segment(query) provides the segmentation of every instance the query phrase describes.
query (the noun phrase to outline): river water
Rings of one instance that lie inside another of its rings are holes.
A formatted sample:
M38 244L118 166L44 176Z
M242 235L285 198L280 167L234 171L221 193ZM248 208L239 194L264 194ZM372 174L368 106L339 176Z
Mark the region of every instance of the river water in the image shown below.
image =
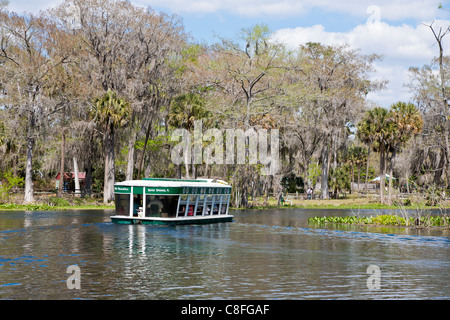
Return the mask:
M133 225L117 225L110 222L111 210L44 212L0 212L0 299L258 299L450 299L450 231L346 226L308 225L307 217L322 215L350 215L356 213L349 210L327 210L281 209L277 210L240 210L231 212L235 217L233 222L204 225L159 226ZM376 266L378 273L368 273L369 266ZM78 282L77 272L67 267L77 265L80 277ZM360 215L374 214L374 211L358 211ZM78 284L80 289L73 288L70 284Z

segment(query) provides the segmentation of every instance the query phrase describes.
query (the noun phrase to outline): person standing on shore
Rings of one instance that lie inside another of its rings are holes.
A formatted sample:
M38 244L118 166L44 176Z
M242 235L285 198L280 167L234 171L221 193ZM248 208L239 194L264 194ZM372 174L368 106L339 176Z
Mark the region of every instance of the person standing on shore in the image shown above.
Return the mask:
M307 191L307 195L309 200L311 200L312 196L312 189L309 187Z

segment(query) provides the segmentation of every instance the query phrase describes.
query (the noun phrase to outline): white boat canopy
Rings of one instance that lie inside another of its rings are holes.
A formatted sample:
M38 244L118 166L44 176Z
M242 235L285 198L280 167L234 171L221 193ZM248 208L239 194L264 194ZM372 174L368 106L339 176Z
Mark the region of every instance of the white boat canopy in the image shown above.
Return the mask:
M143 194L144 192L143 188L145 188L145 194L225 194L231 194L231 187L226 181L211 179L201 179L189 180L148 178L141 180L131 180L115 183L115 193L134 194Z

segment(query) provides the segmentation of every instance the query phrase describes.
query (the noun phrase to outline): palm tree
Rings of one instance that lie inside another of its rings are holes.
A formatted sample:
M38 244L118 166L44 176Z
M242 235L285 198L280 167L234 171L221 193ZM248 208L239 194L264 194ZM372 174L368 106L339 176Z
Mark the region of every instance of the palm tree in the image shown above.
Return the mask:
M115 167L114 162L115 158L114 149L114 137L115 129L126 124L131 113L131 108L129 103L122 98L117 96L115 92L109 89L103 96L96 99L93 104L91 112L96 122L102 127L104 140L105 167L104 180L104 204L114 199L114 185Z
M178 96L173 100L170 107L169 120L169 124L175 127L181 128L185 129L190 132L194 127L195 121L201 119L210 117L211 113L205 107L205 100L198 94L193 92L189 92ZM189 177L189 161L186 157L185 161L186 177ZM193 172L193 176L195 176L195 165L193 160L192 166ZM194 154L192 151L192 159L194 159Z
M181 127L189 131L194 127L194 121L203 118L208 117L211 115L209 111L205 109L205 101L202 97L195 93L189 92L178 96L173 100L170 108L169 123L173 126L177 127Z
M390 164L390 171L389 176L392 177L393 173L393 163L397 153L402 146L413 136L421 132L423 127L423 119L417 107L411 103L398 102L391 106L390 116L390 120L393 124L391 135L389 141L389 145L391 153ZM389 191L388 202L391 203L391 197L392 179L389 179Z
M390 163L390 178L393 174L393 162L397 153L401 146L405 143L414 135L422 131L423 125L423 120L416 106L410 103L399 102L392 105L390 111L384 108L378 107L368 111L364 119L358 125L358 138L363 142L371 146L373 150L380 153L380 200L384 203L383 193L384 189L385 167L386 158L391 152ZM389 194L388 201L391 202L391 198L392 178L389 181Z
M410 103L399 102L391 106L391 109L394 121L397 125L397 129L400 143L404 143L408 141L412 136L417 134L421 132L423 128L423 119L418 109L414 104Z
M387 109L380 107L375 107L374 109L367 111L366 115L358 125L358 136L361 141L367 144L376 152L380 152L380 202L384 202L383 192L385 187L385 162L388 151L389 142L392 132L393 125L389 111Z

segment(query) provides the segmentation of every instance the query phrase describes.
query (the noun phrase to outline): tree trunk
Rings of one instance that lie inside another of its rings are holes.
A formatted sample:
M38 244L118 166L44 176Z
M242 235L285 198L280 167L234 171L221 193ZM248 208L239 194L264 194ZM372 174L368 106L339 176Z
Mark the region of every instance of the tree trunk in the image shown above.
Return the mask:
M61 152L60 174L59 184L58 193L58 197L61 197L63 192L64 184L64 172L65 152L65 129L63 129L62 132Z
M248 189L249 183L248 172L250 172L250 169L248 163L247 165L246 163L245 168L239 168L240 193L241 197L240 201L242 206L246 208L249 206L248 199Z
M182 165L180 164L178 165L177 166L177 178L180 179L182 178Z
M104 143L105 155L105 161L104 184L104 203L106 204L114 199L114 185L115 167L114 163L115 159L114 154L114 131L112 128L108 128L105 133Z
M366 169L365 186L365 190L367 194L368 183L369 169L369 163L370 149L370 145L368 148L367 159Z
M85 181L84 186L84 194L89 196L92 195L92 167L91 160L89 159L85 169L86 173Z
M305 162L304 165L303 169L304 179L304 189L308 189L305 187L310 187L312 184L312 182L309 176L309 162Z
M147 144L149 139L152 125L152 118L150 118L146 132L146 134L143 149L141 153L139 163L138 170L138 174L137 179L141 179L141 174L143 167L143 163L145 155L146 149Z
M352 194L352 190L354 182L354 165L352 165L351 168L351 175L352 175L351 179L350 190L350 194Z
M35 201L34 197L33 192L32 169L32 165L34 145L34 133L35 123L34 112L30 111L28 118L28 122L27 145L27 158L26 163L25 182L25 186L24 203L27 204L32 203Z
M75 188L75 196L78 196L78 198L81 194L81 192L79 180L79 174L77 162L76 157L73 157L74 168L74 172Z
M333 153L333 171L335 171L337 167L337 160L338 156L337 153L339 138L339 132L334 138L334 140L332 137L333 145L332 143Z
M445 189L449 187L450 179L449 174L450 176L450 147L449 134L450 134L448 129L446 125L446 129L444 130L445 134L446 155L446 175L445 173L446 181Z
M136 131L132 129L131 136L131 137L128 144L128 155L127 159L126 180L132 180L133 178L134 164L134 147L136 139Z
M447 33L447 31L441 34L441 30L437 35L436 33L431 25L429 26L433 33L438 44L439 48L439 58L440 78L440 82L442 97L442 104L443 110L442 110L446 120L448 121L449 114L448 113L449 109L448 107L446 89L445 80L445 76L446 72L445 70L443 61L444 57L444 52L442 42L443 38ZM446 188L449 184L450 164L450 149L449 132L448 127L446 124L444 127L444 135L446 151L446 157L447 163L445 175L446 177Z
M145 178L149 178L150 177L151 169L151 160L150 156L148 156L147 163L147 164L144 171L144 176Z
M359 193L360 189L360 168L358 165L357 170L357 175L358 173L357 178L357 185L358 183L357 189L357 193Z
M89 137L87 141L87 156L85 162L85 168L86 174L84 186L84 194L87 195L91 196L93 192L92 191L92 167L93 147L92 149L93 141L93 134L92 132L88 133Z
M329 157L328 151L328 141L325 141L325 144L322 150L322 172L321 193L321 198L324 199L329 199L328 177L328 155Z
M388 200L388 204L391 205L392 203L392 189L393 171L393 164L395 159L396 153L396 151L394 150L391 156L390 162L389 175L389 183Z
M383 149L384 148L380 148L380 202L383 203L384 203L384 197L385 179L385 153Z
M246 182L245 180L242 187L241 198L241 203L244 208L247 208L248 206L248 187Z
M408 182L409 178L408 171L407 169L405 173L406 185L406 190L408 194L410 193L409 186L409 180Z

